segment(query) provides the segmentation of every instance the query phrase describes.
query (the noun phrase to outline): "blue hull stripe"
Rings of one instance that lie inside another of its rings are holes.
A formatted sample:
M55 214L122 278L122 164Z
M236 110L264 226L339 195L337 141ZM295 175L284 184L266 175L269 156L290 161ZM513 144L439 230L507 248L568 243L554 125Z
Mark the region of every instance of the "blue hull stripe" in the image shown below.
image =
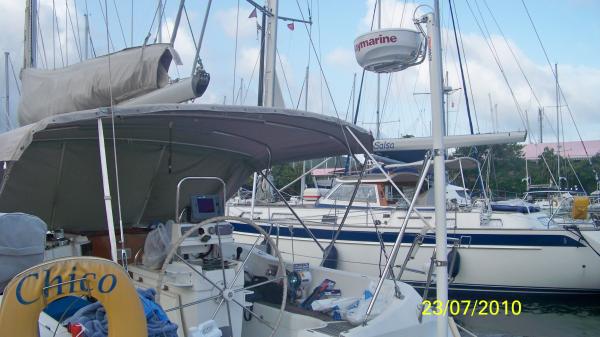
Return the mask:
M576 295L600 295L600 289L567 288L535 287L511 286L501 286L477 284L455 284L451 283L449 286L449 291L460 292L474 292L497 293L537 294L553 294ZM404 281L419 289L425 288L425 282L415 281ZM435 283L431 283L430 290L435 292Z
M459 239L462 237L470 237L470 240L463 239L463 243L470 243L470 245L497 246L531 246L554 247L586 247L584 244L568 236L564 235L532 234L456 234L448 233L448 237ZM350 241L380 243L375 231L346 231L342 230L338 238L339 240ZM335 232L334 230L320 229L312 228L311 231L317 239L331 240ZM236 232L245 233L256 234L257 232L254 228L247 224L233 223ZM306 230L302 227L293 229L293 237L298 238L311 238ZM395 242L398 233L387 232L381 233L384 242L389 243ZM405 233L402 243L412 243L416 235L415 233ZM279 230L279 236L291 237L290 228L282 226ZM425 238L424 244L433 244L435 243L433 238ZM268 233L271 226L265 225L260 226ZM275 234L276 228L273 228L271 235Z

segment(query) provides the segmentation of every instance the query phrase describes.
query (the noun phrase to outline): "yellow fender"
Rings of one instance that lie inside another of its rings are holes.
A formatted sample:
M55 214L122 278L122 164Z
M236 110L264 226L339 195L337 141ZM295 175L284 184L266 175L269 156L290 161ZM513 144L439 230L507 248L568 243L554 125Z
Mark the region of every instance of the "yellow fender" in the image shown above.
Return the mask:
M86 295L94 297L102 304L106 312L108 321L108 337L134 337L147 335L146 321L142 305L135 289L129 277L122 267L111 261L104 259L92 257L74 257L49 261L25 270L13 278L5 289L0 309L0 330L3 336L37 337L39 328L38 320L41 312L49 303L66 296L77 296Z

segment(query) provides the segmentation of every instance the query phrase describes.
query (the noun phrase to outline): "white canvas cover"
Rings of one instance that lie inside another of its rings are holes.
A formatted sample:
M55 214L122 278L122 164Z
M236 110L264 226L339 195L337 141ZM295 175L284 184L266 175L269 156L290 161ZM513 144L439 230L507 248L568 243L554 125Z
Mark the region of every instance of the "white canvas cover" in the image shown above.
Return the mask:
M115 104L163 87L168 83L168 68L174 56L178 62L178 57L169 44L156 44L132 48L110 54L110 77L108 69L109 56L107 55L84 61L64 68L53 70L30 68L23 69L21 73L22 86L23 90L18 109L19 121L21 125L25 125L36 122L46 117L63 113L91 109L110 105L110 88L112 83L112 95Z

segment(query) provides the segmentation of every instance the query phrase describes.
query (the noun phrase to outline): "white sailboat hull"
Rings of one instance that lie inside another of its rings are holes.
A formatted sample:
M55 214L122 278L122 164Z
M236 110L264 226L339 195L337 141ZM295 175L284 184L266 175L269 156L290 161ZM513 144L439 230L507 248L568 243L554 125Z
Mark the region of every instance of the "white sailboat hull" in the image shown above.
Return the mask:
M533 215L523 214L494 214L489 226L460 225L466 222L479 222L479 213L475 212L448 213L448 236L460 241L458 273L449 287L454 291L506 293L559 294L600 294L600 257L583 239L559 226L549 227L534 225L526 229L527 220ZM386 259L381 252L381 245L374 226L365 224L378 220L388 219L390 225L378 226L388 255L399 230L395 225L402 216L381 212L369 216L364 210L353 210L336 243L338 269L378 276L385 265ZM322 253L300 224L288 221L264 221L262 225L273 236L278 238L279 249L291 260L293 252L296 260L303 259L312 263L321 263ZM402 276L402 280L417 286L424 286L434 246L433 238L428 238L408 264ZM422 228L420 220L411 218L393 270L397 274L411 246L412 241ZM308 226L324 248L328 246L337 227L332 224L318 224L309 222ZM236 227L236 241L253 243L255 236L241 227ZM300 214L315 220L318 209L295 209ZM597 237L600 231L590 228L581 230L585 237ZM425 218L432 222L432 212L421 211ZM277 215L277 209L271 208L271 215ZM258 215L263 214L264 209L257 208Z

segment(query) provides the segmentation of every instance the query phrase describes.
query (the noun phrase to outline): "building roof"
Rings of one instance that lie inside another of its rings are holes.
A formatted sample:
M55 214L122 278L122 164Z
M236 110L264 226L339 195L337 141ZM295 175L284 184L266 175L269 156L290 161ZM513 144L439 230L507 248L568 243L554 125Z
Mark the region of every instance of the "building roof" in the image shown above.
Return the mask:
M584 141L585 149L581 141L572 141L559 144L562 147L560 148L561 156L573 159L583 159L587 157L587 155L592 156L600 153L600 140L595 140L591 141ZM557 143L542 143L540 144L526 144L523 150L525 158L529 160L536 160L546 148L552 149L556 154L557 150Z

